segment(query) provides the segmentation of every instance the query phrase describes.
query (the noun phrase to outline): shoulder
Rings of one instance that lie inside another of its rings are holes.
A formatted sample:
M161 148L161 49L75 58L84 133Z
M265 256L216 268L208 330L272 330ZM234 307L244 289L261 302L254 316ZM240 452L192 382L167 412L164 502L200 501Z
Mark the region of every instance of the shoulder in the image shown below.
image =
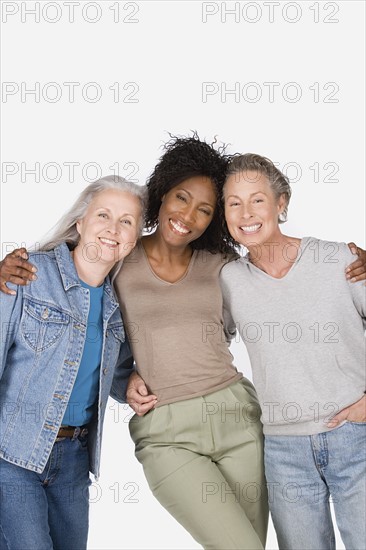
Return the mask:
M201 260L205 263L213 267L217 266L221 269L222 267L238 258L238 254L234 253L229 253L225 254L217 252L218 253L213 253L206 250L196 250L197 257L196 255L197 259Z
M229 280L232 276L236 276L246 272L250 263L246 257L241 257L237 256L228 262L224 264L221 270L220 274L220 278L224 280Z
M28 253L30 258L42 258L40 257L47 258L55 258L55 250L53 249L48 251L40 250L30 250Z
M116 278L120 278L121 276L126 274L126 271L132 270L140 264L144 257L144 253L143 246L140 240L132 251L127 255L123 261L122 267Z
M225 265L221 270L219 277L220 286L225 300L231 296L236 295L237 290L242 289L248 281L248 279L251 275L249 261L245 258L237 258L237 259Z
M60 296L60 291L64 291L65 287L68 283L78 281L78 279L73 262L66 244L57 246L55 249L48 251L30 251L29 256L31 263L35 265L37 269L37 279L28 286L25 291L28 296L38 297L42 298L43 294Z
M302 239L301 246L301 256L305 258L306 257L315 263L327 265L328 264L336 264L343 265L352 262L355 258L346 243L334 241L324 240L312 237L306 237Z
M29 254L29 260L30 262L35 264L37 263L42 264L43 262L50 263L54 263L56 260L56 258L54 250L50 250L52 251L31 251L27 254Z
M29 251L29 262L36 266L37 270L37 277L39 278L42 273L48 273L51 271L58 270L58 265L56 257L54 250L49 251Z

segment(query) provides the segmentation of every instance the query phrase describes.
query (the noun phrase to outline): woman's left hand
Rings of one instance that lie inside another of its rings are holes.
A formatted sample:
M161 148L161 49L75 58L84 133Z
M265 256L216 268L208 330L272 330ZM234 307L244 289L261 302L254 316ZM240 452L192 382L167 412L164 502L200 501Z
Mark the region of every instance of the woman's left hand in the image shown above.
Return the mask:
M356 260L346 268L346 277L351 280L351 282L361 281L366 279L366 251L361 248L356 246L355 243L351 242L348 245L352 253L358 255L358 259Z
M157 402L157 398L154 394L149 394L146 385L144 381L137 372L133 372L129 378L126 395L128 404L135 412L138 416L142 416L145 414L155 406Z
M332 419L327 425L329 427L335 427L339 424L345 420L353 422L366 422L366 394L361 399L356 402L348 407L347 407L342 410L335 416Z

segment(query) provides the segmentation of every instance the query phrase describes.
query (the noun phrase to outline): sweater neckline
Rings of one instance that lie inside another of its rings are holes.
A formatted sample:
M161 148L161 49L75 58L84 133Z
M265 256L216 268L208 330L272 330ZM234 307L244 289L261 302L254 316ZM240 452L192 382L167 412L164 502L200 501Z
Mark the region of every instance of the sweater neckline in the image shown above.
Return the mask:
M167 281L158 276L152 267L149 260L146 252L141 241L138 246L140 247L146 264L151 274L159 281L167 285L172 286L176 285L180 283L186 279L190 273L197 254L197 250L193 250L193 252L186 270L181 277L177 280L173 282Z

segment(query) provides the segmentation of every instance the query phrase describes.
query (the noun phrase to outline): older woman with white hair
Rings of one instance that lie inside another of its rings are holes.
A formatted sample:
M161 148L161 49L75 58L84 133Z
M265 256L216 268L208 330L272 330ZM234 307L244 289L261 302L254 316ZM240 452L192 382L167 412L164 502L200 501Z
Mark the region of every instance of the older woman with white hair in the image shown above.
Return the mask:
M89 470L98 477L103 418L109 393L118 399L123 395L123 383L131 372L132 360L119 309L109 277L116 275L124 259L134 246L142 230L145 189L119 177L109 176L92 183L85 189L68 213L62 218L51 236L30 257L37 266L37 279L32 285L13 287L15 296L0 295L2 322L0 388L1 403L0 472L1 489L0 548L37 549L86 548L88 529L88 504Z
M220 276L229 335L234 336L237 330L246 345L251 361L254 382L261 406L265 438L265 470L269 493L269 503L281 550L331 550L336 547L329 502L332 497L337 524L346 548L356 550L365 549L366 502L365 485L366 471L365 320L366 316L365 287L361 282L351 283L345 277L345 270L353 255L346 244L324 241L312 237L296 238L283 234L279 226L286 218L291 191L288 180L268 159L251 153L234 158L230 164L224 190L225 217L232 240L248 248L248 255L224 266Z

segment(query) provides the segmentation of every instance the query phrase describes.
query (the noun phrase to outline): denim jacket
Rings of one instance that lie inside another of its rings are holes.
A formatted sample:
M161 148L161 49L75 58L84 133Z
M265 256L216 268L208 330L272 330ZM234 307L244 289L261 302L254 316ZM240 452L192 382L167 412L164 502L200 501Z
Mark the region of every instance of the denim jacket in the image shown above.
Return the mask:
M0 293L1 320L0 415L0 457L21 467L41 473L44 469L57 436L79 367L85 342L89 304L89 291L81 286L69 249L65 243L48 252L30 253L30 260L38 267L37 280L28 286L12 287L18 292L15 297ZM119 401L123 402L128 378L132 370L133 362L128 342L125 335L118 303L115 299L110 282L106 280L103 299L103 347L99 378L99 393L92 421L89 425L89 435L90 471L98 478L103 421L109 393Z

